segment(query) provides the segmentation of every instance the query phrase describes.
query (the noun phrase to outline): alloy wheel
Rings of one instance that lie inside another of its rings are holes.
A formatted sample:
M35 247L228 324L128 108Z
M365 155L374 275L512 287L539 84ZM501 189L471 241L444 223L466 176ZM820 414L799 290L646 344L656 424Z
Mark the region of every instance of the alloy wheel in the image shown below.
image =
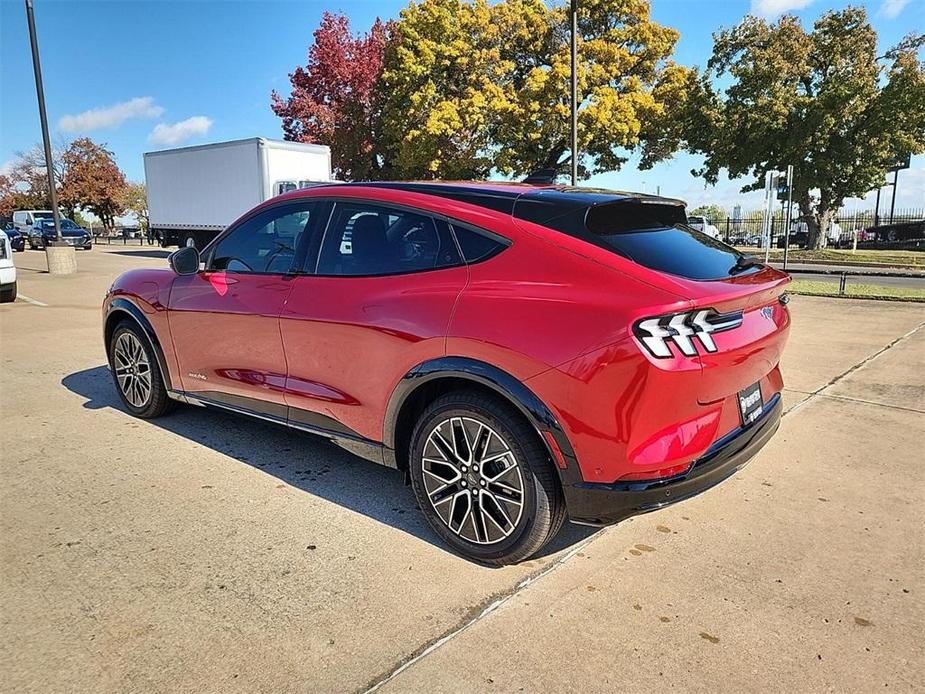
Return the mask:
M509 538L518 525L524 507L524 480L521 466L504 438L486 424L470 417L454 416L443 420L432 429L424 445L422 470L425 490L432 506L443 523L454 533L467 541L483 545L495 544Z
M137 408L143 408L148 402L152 394L151 368L145 349L138 338L130 332L123 332L117 339L113 355L113 365L119 386L126 400L133 406Z

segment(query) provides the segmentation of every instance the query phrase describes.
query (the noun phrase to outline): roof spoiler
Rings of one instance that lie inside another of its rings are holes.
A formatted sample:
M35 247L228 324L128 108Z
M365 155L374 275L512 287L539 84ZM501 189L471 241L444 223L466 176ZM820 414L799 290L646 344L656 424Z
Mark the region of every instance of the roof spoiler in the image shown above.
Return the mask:
M524 179L521 183L537 185L549 185L554 183L558 173L558 168L544 168L533 172Z

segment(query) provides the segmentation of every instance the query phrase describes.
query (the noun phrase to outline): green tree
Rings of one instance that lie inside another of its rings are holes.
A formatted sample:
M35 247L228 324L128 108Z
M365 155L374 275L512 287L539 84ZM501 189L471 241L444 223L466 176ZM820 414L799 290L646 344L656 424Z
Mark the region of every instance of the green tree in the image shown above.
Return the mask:
M542 0L423 0L404 9L395 27L395 37L386 50L382 85L386 97L384 119L386 145L397 176L425 178L483 178L493 170L509 175L524 175L541 168L564 169L570 162L569 33L567 8L562 4L548 5ZM671 142L662 132L671 112L697 78L693 71L669 62L679 33L651 21L648 0L585 0L579 4L579 140L581 176L620 168L633 148L643 147L643 155L655 159L666 156ZM646 150L651 136L653 150Z
M77 224L77 225L86 229L91 229L91 222L86 218L83 215L79 210L75 210L69 218Z
M809 247L820 248L844 198L862 195L881 184L887 165L903 152L925 152L925 68L916 55L924 37L909 36L896 47L877 56L877 36L862 8L826 12L808 33L797 18L787 15L774 23L748 16L738 26L716 33L708 76L724 79L728 86L720 92L706 78L698 83L698 94L690 97L684 119L685 129L662 133L669 145L682 146L706 156L702 175L715 184L721 168L727 168L731 177L752 176L743 191L763 188L765 171L794 166L793 198L809 228Z
M490 122L496 112L506 106L502 85L504 74L491 20L492 10L485 0L422 0L401 10L393 39L386 49L381 89L386 96L383 118L385 138L395 176L402 178L484 178L492 167Z
M722 222L729 216L726 210L722 206L715 204L710 204L708 205L702 205L695 208L688 213L689 216L703 216L705 217L715 224Z
M138 182L130 182L125 185L122 202L125 211L132 213L137 219L142 230L147 230L149 223L148 205L145 184Z

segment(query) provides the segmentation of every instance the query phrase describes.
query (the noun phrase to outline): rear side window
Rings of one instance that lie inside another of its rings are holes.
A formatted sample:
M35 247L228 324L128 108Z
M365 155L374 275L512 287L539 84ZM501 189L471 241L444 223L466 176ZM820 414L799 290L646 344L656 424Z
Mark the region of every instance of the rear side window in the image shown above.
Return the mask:
M508 243L500 239L479 231L453 223L453 230L466 263L474 263L491 257L507 247Z
M625 257L645 267L695 280L721 279L755 270L740 261L744 256L733 248L687 225L684 210L680 205L641 203L637 199L603 204L589 208L585 221L586 228L598 245L605 245Z

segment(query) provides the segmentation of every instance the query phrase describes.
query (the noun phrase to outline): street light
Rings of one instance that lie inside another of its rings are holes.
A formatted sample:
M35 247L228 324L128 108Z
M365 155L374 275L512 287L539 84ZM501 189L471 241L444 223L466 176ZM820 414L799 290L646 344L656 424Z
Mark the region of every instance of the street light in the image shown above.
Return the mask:
M50 138L48 130L42 77L33 9L33 0L25 0L25 4L29 31L34 73L43 141L50 200L52 208L56 237L54 244L50 246L46 243L46 259L50 274L71 274L76 271L75 249L63 243L54 174Z

